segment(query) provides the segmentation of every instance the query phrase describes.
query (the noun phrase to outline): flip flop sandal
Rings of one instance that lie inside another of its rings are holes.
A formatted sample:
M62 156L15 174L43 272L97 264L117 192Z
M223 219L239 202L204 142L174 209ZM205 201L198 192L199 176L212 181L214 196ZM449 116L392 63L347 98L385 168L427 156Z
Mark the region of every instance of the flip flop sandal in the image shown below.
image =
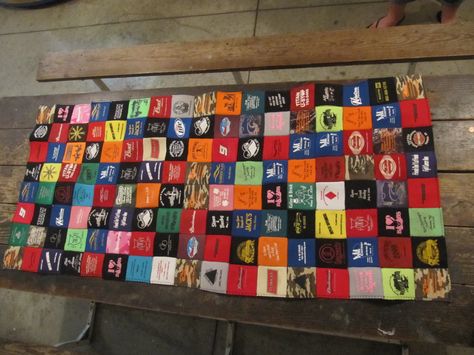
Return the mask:
M405 16L404 16L392 27L396 27L401 25L405 19ZM382 19L386 17L387 16L384 16L380 17L375 23L375 27L373 28L378 28L379 23ZM366 27L367 28L371 28L372 24L371 24Z

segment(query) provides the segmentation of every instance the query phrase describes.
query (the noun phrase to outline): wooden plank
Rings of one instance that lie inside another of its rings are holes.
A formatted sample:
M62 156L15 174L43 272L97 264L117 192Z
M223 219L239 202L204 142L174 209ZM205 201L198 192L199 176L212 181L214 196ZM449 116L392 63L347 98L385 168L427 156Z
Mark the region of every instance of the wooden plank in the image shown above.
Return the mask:
M449 272L453 283L464 284L474 286L474 228L448 227L446 229L446 237Z
M7 204L15 204L18 200L19 188L20 184L23 179L25 171L25 166L0 166L0 175L2 182L0 185L0 203Z
M29 128L33 127L37 110L39 105L70 104L87 103L95 101L119 100L160 95L187 94L194 95L214 90L229 91L252 90L266 90L287 89L297 83L272 83L270 84L236 85L216 86L208 86L177 88L169 88L113 92L105 92L78 94L48 95L23 97L8 97L0 98L0 116L2 120L2 128ZM439 77L427 77L423 78L431 106L433 120L468 119L474 119L474 92L470 89L474 82L474 75L452 75Z
M449 26L423 25L404 26L377 30L363 29L355 31L351 29L300 34L279 35L194 42L152 44L121 48L80 50L69 52L55 52L46 54L40 61L37 74L37 81L47 81L149 75L256 69L282 68L321 65L351 64L373 62L400 62L414 60L473 58L474 54L474 23L464 23Z
M474 174L439 173L440 184L441 206L443 207L444 223L449 226L459 226L474 227L474 219L467 216L474 216Z
M225 296L193 289L82 278L71 279L71 276L44 276L35 274L3 270L0 273L0 287L68 297L89 299L97 302L149 310L208 318L226 320L320 333L395 342L399 341L408 342L422 341L466 345L471 344L474 319L470 316L474 311L474 288L462 285L454 285L451 302L392 302L372 300L331 300L319 299L303 301L295 300Z
M10 228L11 222L10 222L16 207L12 204L0 204L0 245L4 244L8 244L9 237L10 233Z

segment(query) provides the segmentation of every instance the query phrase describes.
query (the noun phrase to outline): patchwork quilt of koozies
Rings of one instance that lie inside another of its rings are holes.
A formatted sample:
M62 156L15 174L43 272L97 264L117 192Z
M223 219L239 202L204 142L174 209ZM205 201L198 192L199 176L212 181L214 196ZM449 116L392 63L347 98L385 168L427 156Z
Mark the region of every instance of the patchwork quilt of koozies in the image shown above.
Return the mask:
M64 274L113 280L188 287L230 295L299 298L375 298L391 300L445 299L450 291L445 238L429 105L420 75L365 80L353 84L305 83L288 90L228 92L216 91L194 96L184 94L118 101L70 105L41 106L30 140L30 152L11 229L10 245L4 256L4 268L46 274Z

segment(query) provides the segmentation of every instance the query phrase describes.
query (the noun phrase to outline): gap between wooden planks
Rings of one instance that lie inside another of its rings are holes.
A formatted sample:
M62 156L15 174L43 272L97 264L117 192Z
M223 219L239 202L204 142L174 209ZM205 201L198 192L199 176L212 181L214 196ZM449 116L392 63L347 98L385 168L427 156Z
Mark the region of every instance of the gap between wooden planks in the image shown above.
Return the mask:
M37 73L37 81L49 81L168 74L225 71L235 70L284 68L308 66L384 62L400 62L412 60L430 60L474 58L474 23L447 25L418 25L395 27L384 29L350 29L299 34L291 34L217 40L175 43L161 43L121 48L78 50L67 52L48 52L40 61Z

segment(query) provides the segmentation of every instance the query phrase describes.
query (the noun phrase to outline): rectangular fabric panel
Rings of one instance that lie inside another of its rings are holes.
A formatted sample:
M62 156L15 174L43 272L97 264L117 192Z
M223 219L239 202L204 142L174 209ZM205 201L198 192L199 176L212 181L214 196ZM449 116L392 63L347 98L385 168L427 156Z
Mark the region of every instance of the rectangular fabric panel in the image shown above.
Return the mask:
M44 274L65 274L109 280L189 287L222 294L265 297L412 300L446 299L451 290L430 111L420 74L372 79L345 85L326 83L305 83L287 90L229 92L215 91L194 96L186 94L74 105L41 106L34 129L30 136L30 153L16 211L12 219L10 245L4 256L4 268Z

